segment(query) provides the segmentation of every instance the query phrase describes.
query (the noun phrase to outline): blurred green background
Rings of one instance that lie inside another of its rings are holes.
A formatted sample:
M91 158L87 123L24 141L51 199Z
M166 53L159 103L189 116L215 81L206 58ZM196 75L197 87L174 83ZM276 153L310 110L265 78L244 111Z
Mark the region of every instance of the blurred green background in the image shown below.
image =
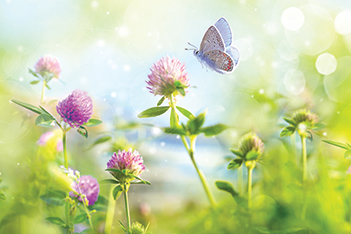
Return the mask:
M46 90L46 102L62 99L75 89L86 90L94 100L94 116L102 118L104 124L90 129L87 141L73 131L68 134L69 165L83 174L90 174L99 180L110 178L104 170L113 151L131 146L141 152L147 169L141 176L152 182L152 186L135 186L131 188L132 220L150 224L150 231L156 233L351 233L351 176L346 172L351 163L349 159L344 159L342 150L322 143L321 138L351 143L349 119L351 115L351 69L351 2L340 0L287 0L191 1L121 0L111 1L27 0L5 0L0 2L0 170L1 188L7 199L0 202L0 233L62 233L60 229L45 221L45 217L55 214L59 216L63 211L59 208L46 205L38 198L49 185L50 177L47 171L50 160L60 164L61 155L48 159L47 152L40 151L37 142L41 134L48 130L34 125L35 116L8 101L13 98L39 105L41 86L28 85L33 78L28 72L41 55L50 54L59 58L62 68L60 81L50 81L51 90ZM156 105L158 98L148 92L145 81L152 63L166 55L175 57L185 63L192 88L178 104L196 113L208 109L206 125L223 123L233 127L214 138L199 137L195 158L207 177L219 205L217 213L211 212L197 175L179 138L163 134L159 127L169 125L169 116L147 119L137 119L137 113ZM217 180L228 180L237 188L236 171L227 171L225 156L230 155L229 147L236 147L241 136L252 130L264 140L266 148L262 162L254 171L253 205L255 210L249 226L245 213L240 217L234 214L238 206L230 195L216 189L213 183ZM229 75L221 75L202 67L191 52L184 50L189 42L199 46L206 29L221 17L226 17L233 31L233 43L240 51L240 63L235 72ZM309 186L306 192L298 185L301 180L300 145L298 136L281 140L279 135L283 122L282 118L300 108L312 109L327 126L308 146ZM123 202L116 202L112 233L122 233L116 220L124 220ZM94 223L103 234L106 210L102 209L93 215ZM86 150L101 135L112 135L113 141ZM110 186L101 184L101 195L108 199ZM148 128L140 123L155 125ZM54 104L47 108L54 112Z

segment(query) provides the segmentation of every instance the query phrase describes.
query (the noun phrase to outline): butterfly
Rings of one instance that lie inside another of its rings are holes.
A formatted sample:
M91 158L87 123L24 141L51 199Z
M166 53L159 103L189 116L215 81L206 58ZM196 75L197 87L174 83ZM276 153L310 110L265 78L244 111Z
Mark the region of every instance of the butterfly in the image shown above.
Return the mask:
M199 51L196 46L193 45L188 42L188 44L195 48L190 49L186 48L186 50L194 50L193 53L202 64L204 64L215 71L222 74L229 74L233 72L237 67L239 62L240 54L238 49L232 45L232 32L229 25L228 21L222 17L213 25L209 27L204 36L200 45Z

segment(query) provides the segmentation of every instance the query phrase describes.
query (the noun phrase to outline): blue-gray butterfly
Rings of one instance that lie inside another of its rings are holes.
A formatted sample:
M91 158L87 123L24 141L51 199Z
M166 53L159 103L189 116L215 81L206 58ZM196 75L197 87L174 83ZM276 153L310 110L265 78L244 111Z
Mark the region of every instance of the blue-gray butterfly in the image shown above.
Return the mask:
M213 25L209 27L204 36L201 43L199 51L195 45L193 45L188 42L188 44L194 47L193 49L186 48L186 50L194 50L193 52L195 56L202 63L219 73L224 74L230 74L235 70L238 65L240 56L238 49L232 45L232 33L229 24L226 19L222 17Z

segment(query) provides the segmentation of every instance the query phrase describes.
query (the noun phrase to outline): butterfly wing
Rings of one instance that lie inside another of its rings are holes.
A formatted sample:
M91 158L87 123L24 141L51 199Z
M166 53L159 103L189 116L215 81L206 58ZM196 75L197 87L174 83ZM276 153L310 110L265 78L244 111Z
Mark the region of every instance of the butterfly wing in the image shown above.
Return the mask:
M211 68L219 73L224 74L228 74L234 71L235 67L235 62L228 53L218 50L209 50L211 51L206 51L203 55L203 61Z
M226 49L226 53L230 55L234 62L236 68L236 66L237 66L239 62L240 54L239 50L235 47L233 46L231 46Z
M217 28L214 26L210 26L206 32L203 38L200 47L200 51L199 49L200 54L204 53L204 52L212 50L216 50L225 51L225 46L221 35Z
M232 32L230 27L229 24L226 19L222 17L216 22L214 26L218 29L226 47L230 46L232 43Z

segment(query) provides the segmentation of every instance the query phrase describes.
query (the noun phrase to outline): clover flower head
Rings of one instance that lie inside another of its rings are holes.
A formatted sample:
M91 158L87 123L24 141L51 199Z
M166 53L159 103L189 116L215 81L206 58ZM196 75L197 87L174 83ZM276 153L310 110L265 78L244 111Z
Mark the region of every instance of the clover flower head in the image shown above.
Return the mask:
M89 121L93 113L93 104L92 100L85 91L79 90L74 90L68 97L61 101L57 104L56 109L59 114L64 122L68 123L72 128L77 127L77 128L83 124Z
M185 95L184 89L189 87L188 73L185 70L185 64L180 62L177 58L172 58L172 59L167 56L162 58L152 65L151 72L148 76L149 80L145 82L150 86L146 87L155 95L159 95L168 97L173 94L175 97L179 94L183 96ZM183 95L178 91L183 89Z
M311 125L312 126L317 123L318 123L319 119L318 115L313 113L308 110L304 109L301 109L297 111L292 115L292 119L296 122L296 125L301 124L299 123L305 122Z
M53 77L59 78L61 70L61 67L59 61L56 57L49 55L43 55L45 56L40 57L35 65L35 68L36 72L41 74L45 72L54 74L53 75Z
M144 226L140 223L136 221L132 223L131 227L131 231L133 231L130 233L137 234L144 234L145 232L146 231Z
M69 192L70 196L77 197L80 201L84 202L89 206L93 205L96 201L97 201L100 190L98 181L90 175L84 175L79 177L77 181L72 182L72 187L73 191Z
M263 153L264 149L264 144L260 138L254 133L247 133L242 139L239 144L239 148L243 155L243 158L246 158L247 154L251 152L253 152L258 153L258 157L255 158L257 158Z
M117 169L121 171L125 170L127 174L131 174L135 176L139 176L145 169L145 167L143 163L143 160L138 151L134 150L133 152L131 148L127 151L123 150L122 151L118 150L118 154L114 153L111 158L107 163L107 168L110 169ZM119 178L122 176L118 174L110 171L111 174L118 179L123 181L125 179L123 178Z

